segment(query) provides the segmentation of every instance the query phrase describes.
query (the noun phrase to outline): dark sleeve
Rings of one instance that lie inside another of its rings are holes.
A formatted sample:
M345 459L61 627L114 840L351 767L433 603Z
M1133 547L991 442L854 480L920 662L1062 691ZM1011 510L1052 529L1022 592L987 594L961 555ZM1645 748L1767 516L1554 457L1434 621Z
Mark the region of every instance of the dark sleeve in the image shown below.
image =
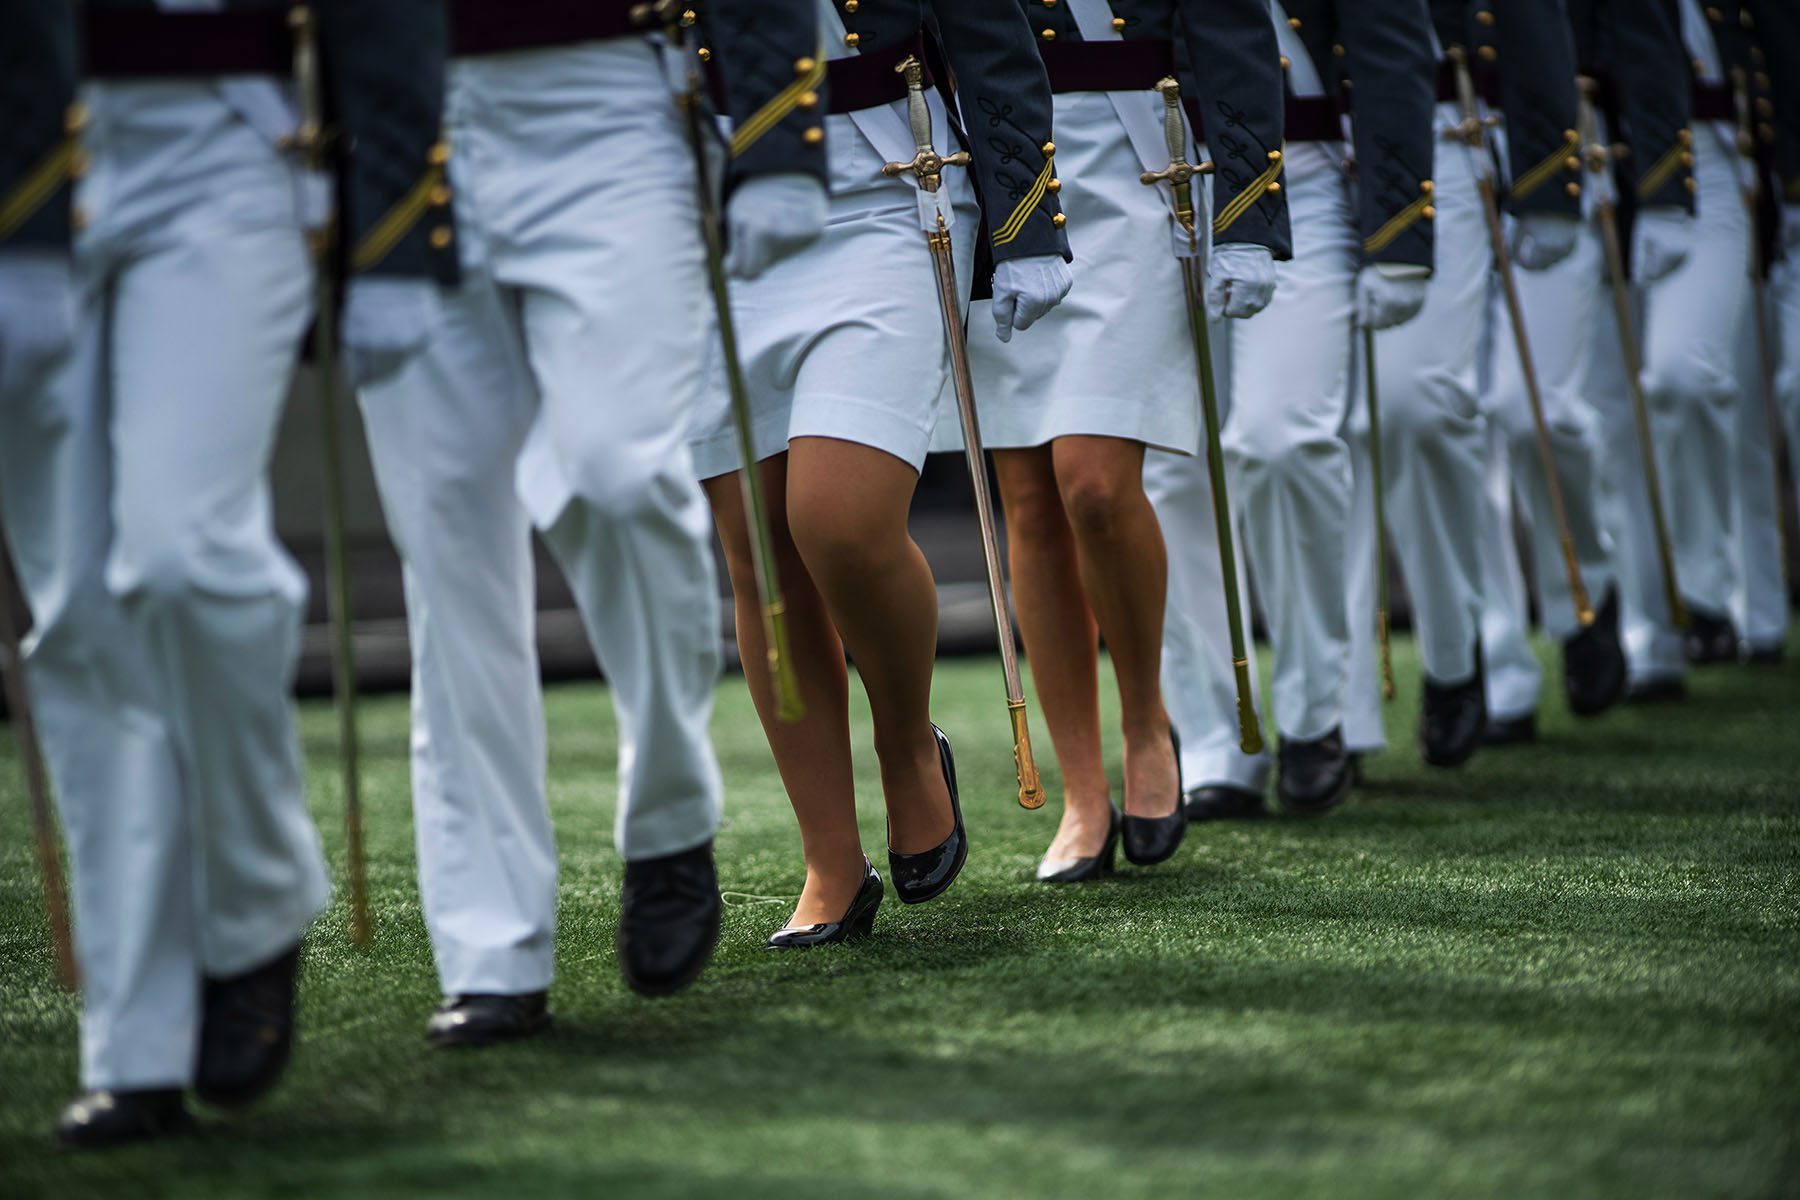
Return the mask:
M1750 53L1752 74L1751 87L1757 101L1768 101L1768 124L1773 135L1774 167L1783 199L1789 204L1800 203L1800 7L1791 0L1752 0L1749 6L1757 35Z
M1365 256L1372 262L1431 266L1434 262L1432 165L1434 158L1435 57L1431 46L1429 13L1423 0L1340 0L1340 32L1355 96L1352 126L1358 174L1357 209Z
M708 9L713 58L723 85L725 109L733 125L731 178L733 182L761 175L804 173L826 182L827 168L822 121L826 112L826 66L820 50L816 8L804 0L713 0Z
M1579 107L1576 80L1578 69L1572 30L1564 0L1509 0L1499 8L1496 35L1499 52L1502 111L1504 115L1510 180L1509 203L1513 211L1556 213L1577 217L1581 213Z
M80 115L73 105L76 77L73 7L64 0L0 0L0 248L66 248L70 239L70 183L79 171L80 153L75 141Z
M1052 97L1047 76L1019 0L932 0L931 6L970 137L976 183L987 219L994 261L1049 254L1071 258L1056 192L1052 132Z
M1627 174L1638 207L1677 207L1693 212L1691 132L1691 75L1673 6L1652 0L1607 0L1602 20L1608 49L1606 64L1617 86L1624 132L1631 150Z
M341 228L350 272L456 281L459 270L447 169L449 148L441 136L447 55L447 20L444 0L326 0L317 7L326 104L342 139Z
M1188 70L1183 72L1183 88L1195 95L1207 152L1216 169L1212 179L1213 233L1216 244L1245 243L1267 246L1278 260L1291 258L1292 240L1286 201L1282 188L1285 89L1279 47L1265 0L1181 0L1179 15Z

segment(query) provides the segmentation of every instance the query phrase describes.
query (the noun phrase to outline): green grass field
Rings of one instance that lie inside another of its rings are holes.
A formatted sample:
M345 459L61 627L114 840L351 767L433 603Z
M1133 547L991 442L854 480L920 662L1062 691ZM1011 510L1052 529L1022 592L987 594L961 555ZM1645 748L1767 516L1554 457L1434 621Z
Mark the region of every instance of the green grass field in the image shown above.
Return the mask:
M52 987L21 786L10 742L0 742L0 1197L569 1197L1380 1196L1800 1196L1800 669L1715 669L1696 676L1687 706L1620 711L1579 727L1553 703L1539 746L1488 753L1462 773L1430 773L1411 751L1412 687L1389 709L1393 743L1352 805L1331 817L1198 828L1172 864L1096 886L1053 891L1029 880L1056 817L1015 807L998 668L983 659L941 665L936 715L956 740L974 851L966 875L943 900L918 910L886 906L874 938L855 947L777 956L759 948L801 882L792 820L739 679L723 681L715 730L730 789L719 867L729 898L723 947L701 983L675 1000L640 1001L619 982L612 946L620 868L611 848L615 735L604 689L559 687L551 694L552 785L563 865L556 1031L531 1044L457 1056L427 1050L420 1031L437 995L413 877L403 698L368 703L365 724L377 946L366 956L349 948L340 903L311 938L302 989L302 1046L285 1087L248 1116L208 1117L202 1137L78 1158L51 1150L46 1127L75 1085L76 1002ZM342 861L331 712L314 705L303 713L312 800L335 864ZM878 852L882 826L865 724L859 715L865 837ZM1400 646L1401 679L1416 677L1416 658Z

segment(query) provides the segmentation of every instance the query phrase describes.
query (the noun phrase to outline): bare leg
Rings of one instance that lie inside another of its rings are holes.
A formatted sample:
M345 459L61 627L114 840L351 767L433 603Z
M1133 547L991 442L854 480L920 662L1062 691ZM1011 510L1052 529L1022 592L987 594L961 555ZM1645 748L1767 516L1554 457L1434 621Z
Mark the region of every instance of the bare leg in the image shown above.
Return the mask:
M800 827L807 871L805 886L789 925L798 926L840 920L862 882L864 853L857 830L848 716L848 687L843 648L820 595L795 548L785 515L787 456L781 455L762 463L763 484L769 503L776 567L786 605L791 646L805 711L802 721L788 725L778 720L773 682L766 668L767 650L740 478L736 472L704 483L724 549L735 600L736 629L746 680Z
M1085 591L1114 664L1121 699L1125 754L1125 812L1142 817L1168 817L1179 804L1179 775L1160 687L1160 664L1168 563L1160 528L1142 485L1144 445L1124 439L1086 436L1058 438L1051 446L1056 478L1073 533Z
M1049 446L994 452L995 473L1005 511L1013 596L1036 694L1051 736L1063 780L1063 813L1058 832L1045 856L1049 862L1068 862L1098 854L1110 829L1110 793L1102 757L1097 696L1097 626L1085 596L1074 534L1066 517Z
M908 531L907 518L918 476L909 464L871 447L831 438L795 438L790 445L787 504L793 539L858 670L871 705L875 742L888 814L890 847L899 853L920 853L935 847L950 835L954 824L930 719L930 690L937 635L937 595L930 567Z

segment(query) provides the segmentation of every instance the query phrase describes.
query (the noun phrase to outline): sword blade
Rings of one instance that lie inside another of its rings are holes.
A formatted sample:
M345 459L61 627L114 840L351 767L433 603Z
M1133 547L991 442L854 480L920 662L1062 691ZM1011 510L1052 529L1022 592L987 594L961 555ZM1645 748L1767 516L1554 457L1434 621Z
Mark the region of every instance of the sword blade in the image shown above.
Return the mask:
M1000 649L1009 713L1014 732L1015 762L1019 785L1018 803L1029 810L1043 806L1045 798L1030 745L1028 720L1013 623L1007 599L1007 586L1000 559L997 528L968 357L951 239L940 215L936 230L925 234L933 264L968 467L972 485L989 591Z

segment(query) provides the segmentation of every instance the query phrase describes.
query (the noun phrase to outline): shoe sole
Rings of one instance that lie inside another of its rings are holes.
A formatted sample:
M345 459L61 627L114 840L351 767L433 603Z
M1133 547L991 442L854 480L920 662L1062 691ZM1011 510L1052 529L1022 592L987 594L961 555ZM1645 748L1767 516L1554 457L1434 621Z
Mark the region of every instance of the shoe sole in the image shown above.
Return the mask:
M426 1041L432 1048L447 1050L472 1049L525 1040L548 1031L553 1023L552 1015L546 1012L543 1017L524 1030L504 1032L493 1031L474 1034L426 1034Z

